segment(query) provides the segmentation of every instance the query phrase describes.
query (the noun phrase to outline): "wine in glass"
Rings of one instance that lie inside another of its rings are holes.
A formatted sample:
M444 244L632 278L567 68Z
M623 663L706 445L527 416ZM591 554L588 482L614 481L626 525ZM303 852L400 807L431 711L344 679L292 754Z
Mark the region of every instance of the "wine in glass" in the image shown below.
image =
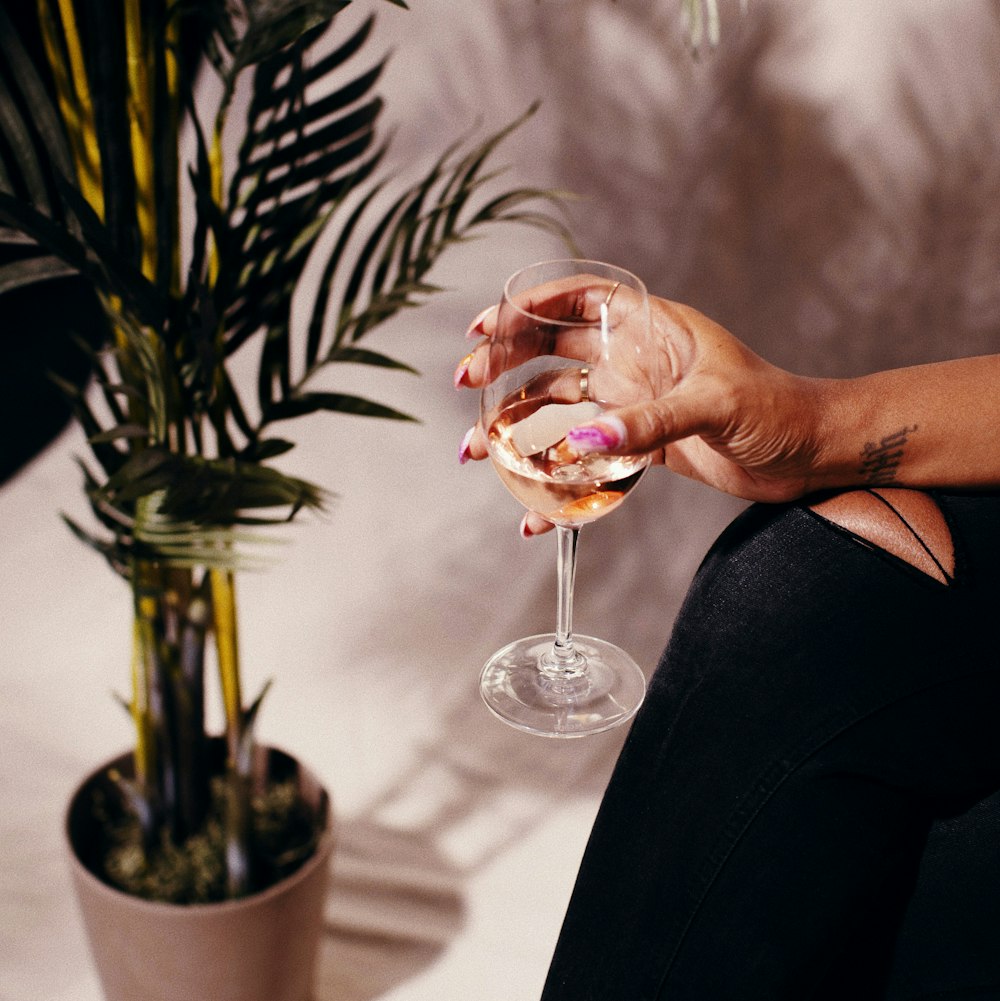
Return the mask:
M532 265L514 274L505 284L494 334L489 341L486 380L481 397L481 422L492 461L506 488L525 506L557 526L557 611L555 632L518 639L493 654L482 671L480 689L486 705L503 721L526 732L555 737L576 737L605 731L632 718L645 696L645 676L626 651L603 639L573 635L572 618L577 545L581 527L615 510L638 483L649 463L649 457L574 452L566 440L567 431L601 417L605 412L650 397L649 382L642 376L642 360L649 355L649 302L644 283L629 272L595 261L567 260Z

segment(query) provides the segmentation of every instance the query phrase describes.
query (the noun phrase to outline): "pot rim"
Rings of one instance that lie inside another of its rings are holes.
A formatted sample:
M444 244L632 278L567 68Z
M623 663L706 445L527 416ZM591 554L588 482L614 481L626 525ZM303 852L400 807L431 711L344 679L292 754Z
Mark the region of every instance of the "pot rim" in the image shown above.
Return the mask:
M131 749L110 758L87 774L74 788L64 812L62 830L74 875L88 884L94 892L116 900L127 900L136 908L160 912L165 915L221 914L228 910L236 910L263 903L284 893L307 878L317 867L328 864L334 842L334 826L329 794L314 772L296 756L275 745L258 745L258 752L266 753L276 752L295 761L302 774L312 782L321 794L323 824L313 853L293 872L272 885L242 897L221 901L185 903L152 900L130 893L108 883L93 872L80 858L73 837L73 816L76 805L86 789L111 767L125 759L131 758L133 753Z

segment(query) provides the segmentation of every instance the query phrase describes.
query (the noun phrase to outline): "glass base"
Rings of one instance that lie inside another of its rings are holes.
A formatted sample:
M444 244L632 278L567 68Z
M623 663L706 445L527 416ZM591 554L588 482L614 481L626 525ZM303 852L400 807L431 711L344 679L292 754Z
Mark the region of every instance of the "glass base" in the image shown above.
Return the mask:
M572 644L582 660L581 668L563 671L553 668L550 656L555 638L555 634L542 634L515 641L496 652L485 664L480 681L480 692L487 707L499 718L513 727L538 735L565 738L580 737L605 731L625 723L634 716L644 698L646 683L642 671L631 657L617 646L597 638L574 635Z

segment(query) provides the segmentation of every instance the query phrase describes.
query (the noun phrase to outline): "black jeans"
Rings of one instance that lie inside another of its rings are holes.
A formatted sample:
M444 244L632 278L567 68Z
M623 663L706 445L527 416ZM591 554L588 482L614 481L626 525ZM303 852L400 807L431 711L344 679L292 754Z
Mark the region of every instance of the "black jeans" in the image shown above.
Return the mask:
M1000 701L1000 496L937 494L956 547L954 580L944 585L797 506L753 506L733 523L708 554L695 579L613 774L585 854L543 995L543 1001L858 1001L912 998L1000 999L1000 795Z

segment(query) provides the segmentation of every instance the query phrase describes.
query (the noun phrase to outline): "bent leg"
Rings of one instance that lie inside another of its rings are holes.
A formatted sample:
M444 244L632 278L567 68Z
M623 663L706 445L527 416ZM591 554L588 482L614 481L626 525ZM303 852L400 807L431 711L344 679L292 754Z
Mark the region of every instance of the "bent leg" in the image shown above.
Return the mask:
M853 535L857 540L872 544L881 551L901 560L942 583L950 583L954 576L955 562L954 543L943 512L930 494L920 491L895 488L873 488L840 492L811 504L809 509Z
M680 1001L738 997L741 1001L819 998L832 987L855 1000L884 997L890 946L933 819L963 810L1000 784L1000 755L993 722L1000 693L996 656L983 660L982 629L996 617L1000 501L981 498L949 504L956 533L953 587L918 572L797 507L752 508L719 539L697 576L605 796L579 875L543 996L544 1001Z

